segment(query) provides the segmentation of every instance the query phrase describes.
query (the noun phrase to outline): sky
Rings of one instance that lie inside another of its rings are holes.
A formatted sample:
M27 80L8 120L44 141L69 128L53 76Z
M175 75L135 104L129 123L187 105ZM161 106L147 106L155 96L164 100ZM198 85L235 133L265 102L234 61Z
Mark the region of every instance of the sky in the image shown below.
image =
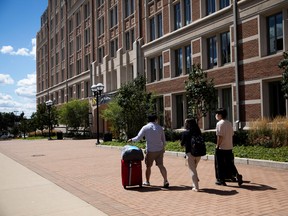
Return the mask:
M31 114L36 111L36 37L37 33L40 29L41 17L48 5L48 0L0 0L0 112L4 112L9 113L14 112L17 116L23 112L27 118L30 118Z

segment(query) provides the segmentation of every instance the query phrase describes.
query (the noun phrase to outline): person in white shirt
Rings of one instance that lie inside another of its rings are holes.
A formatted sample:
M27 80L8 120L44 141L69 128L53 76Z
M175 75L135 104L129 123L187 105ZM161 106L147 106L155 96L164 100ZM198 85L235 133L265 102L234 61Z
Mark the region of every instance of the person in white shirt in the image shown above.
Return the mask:
M154 161L156 162L156 166L158 166L161 173L163 177L164 181L163 188L168 188L169 187L169 183L167 179L167 171L164 165L163 164L163 160L165 149L166 142L165 135L163 128L158 124L157 123L157 115L148 115L148 123L142 127L137 136L128 140L128 142L136 142L140 141L144 136L146 140L146 154L145 158L146 170L146 182L143 183L143 185L150 186L151 167L152 167Z
M227 186L225 180L230 173L233 178L237 177L238 185L241 186L243 182L242 177L238 172L236 167L234 163L233 146L233 137L234 133L232 123L226 120L227 114L227 110L223 108L216 109L216 116L215 116L218 121L216 125L216 129L217 141L215 153L215 168L216 180L215 184Z

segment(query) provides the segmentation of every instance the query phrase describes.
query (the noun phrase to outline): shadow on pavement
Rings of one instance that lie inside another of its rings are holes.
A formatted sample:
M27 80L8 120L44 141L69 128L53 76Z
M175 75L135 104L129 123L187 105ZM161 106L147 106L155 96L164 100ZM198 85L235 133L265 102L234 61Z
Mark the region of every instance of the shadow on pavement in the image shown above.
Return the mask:
M140 192L146 192L163 191L181 191L190 190L193 188L186 186L169 186L169 188L164 188L160 186L156 186L150 185L152 186L135 187L127 187L126 190L132 190Z
M273 190L277 190L277 188L274 188L270 186L262 184L252 183L249 181L244 181L243 185L240 186L242 187L237 186L239 185L235 186L230 186L232 187L236 187L243 189L245 189L253 191L260 191Z
M212 194L224 196L229 196L238 194L239 193L235 190L221 190L209 188L203 188L202 190L201 188L199 192L202 192ZM223 187L223 189L225 189L228 187Z

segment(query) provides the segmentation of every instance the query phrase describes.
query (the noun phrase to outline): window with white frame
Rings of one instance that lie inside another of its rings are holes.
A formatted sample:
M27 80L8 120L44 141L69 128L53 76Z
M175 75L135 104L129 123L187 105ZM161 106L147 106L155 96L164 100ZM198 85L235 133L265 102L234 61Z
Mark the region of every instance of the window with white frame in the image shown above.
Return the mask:
M90 43L90 28L86 28L88 29L85 29L84 34L84 44L86 45Z
M78 35L76 38L76 51L79 51L81 48L81 35Z
M103 47L99 47L98 50L98 61L99 63L103 63L104 53L104 47L102 46Z
M191 23L192 21L191 3L191 0L179 0L173 5L174 21L174 30L180 29L181 28Z
M125 14L125 18L129 16L134 13L134 8L135 10L134 5L134 0L124 0Z
M183 70L182 63L183 58L182 53L182 48L178 48L180 49L175 50L175 77L180 76L182 73L182 68Z
M230 4L230 0L220 0L220 9L222 9L229 6Z
M221 61L222 65L226 64L231 62L231 55L230 38L230 32L225 32L221 34L220 33L221 43Z
M150 58L150 82L153 82L158 81L162 79L163 79L163 62L162 55L160 55L153 58Z
M215 0L206 0L206 14L209 15L215 12L216 10L216 4Z
M111 9L110 10L110 28L111 28L117 25L118 23L118 16L117 5L116 5Z
M208 51L207 49L208 53L207 51L208 57L208 68L214 68L212 67L217 66L217 51L216 40L216 36L214 36L207 39L207 45Z
M118 51L118 38L116 38L110 41L110 55L111 57L115 57L116 55L117 49Z
M79 10L76 14L76 26L78 27L81 23L81 15Z
M102 36L100 35L104 34L104 18L102 15L102 17L98 19L98 36Z
M85 55L84 67L85 71L89 70L90 66L90 54L86 54L88 55Z
M156 15L151 18L150 19L149 24L150 22L150 41L156 40L155 39L160 37L163 36L163 30L162 17L162 13Z
M134 38L134 29L131 29L125 33L125 40L126 50L131 50L133 47L133 43L135 39Z
M267 21L268 37L268 54L273 54L277 52L278 51L283 50L283 18L282 13L278 13L271 16L267 17Z
M87 19L90 15L90 2L88 2L88 3L84 5L84 18Z
M81 73L81 59L78 59L76 63L76 71L77 75Z

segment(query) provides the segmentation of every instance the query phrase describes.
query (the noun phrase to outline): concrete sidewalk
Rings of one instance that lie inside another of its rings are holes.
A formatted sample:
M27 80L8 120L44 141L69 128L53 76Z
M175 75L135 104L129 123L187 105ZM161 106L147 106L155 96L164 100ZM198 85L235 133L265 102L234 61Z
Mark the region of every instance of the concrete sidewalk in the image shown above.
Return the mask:
M151 187L132 187L125 190L121 184L121 169L120 164L121 150L114 148L95 146L95 140L42 140L34 141L13 140L0 142L0 153L7 156L0 155L0 216L27 215L31 216L54 215L100 215L104 213L112 216L133 215L137 216L158 215L206 215L221 216L226 215L257 216L268 215L284 216L288 215L288 169L283 169L236 163L239 172L243 175L244 183L240 188L237 183L227 182L228 187L215 185L214 164L212 160L201 160L197 169L200 180L200 192L192 192L191 187L191 178L182 156L177 157L167 152L164 159L164 163L167 169L170 185L169 189L162 189L163 180L157 167L152 166ZM143 178L145 171L143 162Z
M3 216L45 216L74 216L85 215L83 216L106 215L104 213L58 186L42 177L18 163L11 159L0 153L0 168L1 172L0 183L0 215Z

